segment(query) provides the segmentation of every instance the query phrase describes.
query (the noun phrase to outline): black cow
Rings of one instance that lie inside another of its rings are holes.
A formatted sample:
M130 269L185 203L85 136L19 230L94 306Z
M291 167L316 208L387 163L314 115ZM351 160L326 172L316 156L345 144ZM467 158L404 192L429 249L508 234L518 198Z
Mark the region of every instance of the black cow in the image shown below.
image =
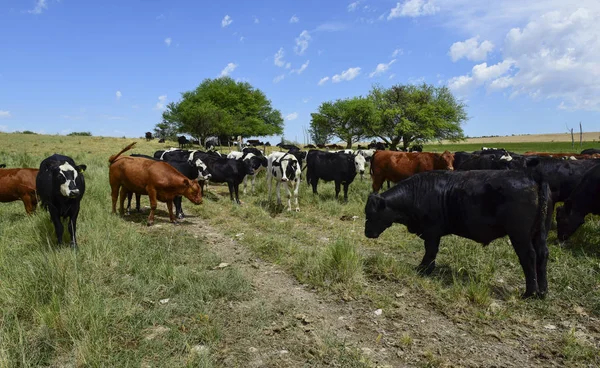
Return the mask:
M210 179L211 175L208 170L206 165L198 158L193 158L190 160L188 154L187 158L182 159L167 159L161 160L166 162L177 170L182 174L192 180L204 181ZM176 209L176 217L180 219L184 218L185 216L182 209L182 196L176 196L173 201ZM130 154L134 157L140 157L157 161L162 161L159 159L141 154ZM140 199L141 195L136 193L136 208L137 212L140 212ZM128 193L128 198L127 213L129 213L131 209L131 205L132 193Z
M266 141L264 145L268 147L272 146L271 145L271 143L267 141L267 143Z
M6 164L0 164L0 168L5 168L6 166Z
M288 152L288 153L293 155L298 161L301 167L303 166L303 162L306 158L307 157L307 153L306 151L302 151L298 149L290 149Z
M471 171L467 172L433 171L413 175L382 194L370 194L365 209L366 216L365 235L370 238L376 238L394 223L405 224L410 233L417 234L425 243L425 254L419 266L419 270L428 274L433 271L441 237L446 235L453 234L470 239L485 245L496 239L508 235L521 263L526 278L526 290L522 297L544 296L547 290L546 266L548 253L546 240L551 218L549 186L544 181L532 179L527 173L511 170L507 171Z
M192 139L191 144L196 145L200 145L200 141L198 140L193 140Z
M145 134L145 138L148 142L149 141L153 139L153 136L151 132L146 132Z
M265 157L264 156L263 152L258 149L254 147L246 147L241 151L244 153L252 153L257 156L261 157Z
M499 158L511 156L510 152L509 152L502 148L490 148L482 147L482 150L480 150L472 152L473 154L482 155L493 155Z
M423 145L419 144L415 144L409 148L409 152L422 152L423 150Z
M306 149L315 149L318 147L312 144L308 144L303 147Z
M158 143L165 143L165 139L164 138L160 138L162 139L159 139Z
M582 156L584 154L590 155L595 154L600 154L600 149L599 149L589 148L591 149L586 149L581 152Z
M286 144L278 143L276 146L289 151L293 150L298 151L300 150L300 148L294 145L290 144Z
M367 147L369 148L367 149L384 150L386 149L386 144L383 142L371 142Z
M253 175L254 171L250 161L246 161L233 159L229 159L225 157L220 157L205 153L200 153L199 156L203 162L207 165L208 170L211 175L210 181L217 183L227 183L229 190L231 200L234 201L234 193L235 195L235 202L240 204L238 190L239 192L239 185L244 179L245 175Z
M600 165L597 165L586 172L579 183L573 190L570 195L564 202L564 206L558 207L556 216L557 224L558 239L565 242L584 222L585 216L590 213L597 215L600 214L600 180Z
M218 141L218 139L214 138L210 139L207 139L205 142L205 146L207 150L208 150L214 147L219 146Z
M307 172L306 176L308 185L312 185L313 193L317 195L317 186L319 179L326 181L335 181L335 195L337 200L342 184L344 191L344 200L348 201L348 190L349 186L353 181L357 174L354 159L354 155L343 153L333 153L316 150L309 150L307 157Z
M464 171L473 170L506 170L511 168L512 158L508 160L504 158L497 158L494 154L485 155L481 155L464 152L456 152L454 155L454 163L453 165L455 170L460 170Z
M186 147L186 146L190 144L190 141L186 138L188 137L182 136L178 136L178 138L179 148L182 149Z
M85 182L83 172L87 169L86 165L76 165L72 158L58 154L55 154L42 161L36 179L36 187L37 193L41 201L41 206L48 210L55 229L58 244L62 245L64 229L61 219L68 217L68 229L71 236L71 247L77 250L76 229L76 224L80 208L80 202L85 192Z

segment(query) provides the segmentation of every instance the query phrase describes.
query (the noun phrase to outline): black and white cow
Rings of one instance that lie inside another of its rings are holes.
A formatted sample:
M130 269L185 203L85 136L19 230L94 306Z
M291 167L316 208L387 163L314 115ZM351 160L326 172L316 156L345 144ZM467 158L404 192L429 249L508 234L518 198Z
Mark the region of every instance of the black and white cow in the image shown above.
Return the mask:
M210 179L211 175L208 170L206 165L198 158L191 160L187 159L179 160L173 159L161 160L146 155L138 154L131 154L132 157L140 157L153 160L166 162L188 178L192 180L196 180L200 182ZM176 196L173 201L176 209L176 217L182 220L185 216L182 209L182 196ZM129 215L131 208L131 201L133 193L128 193L128 199L127 212ZM140 194L136 194L136 208L137 212L140 212Z
M316 150L310 150L307 156L307 171L306 175L308 185L312 185L313 193L317 194L317 187L319 179L326 181L335 181L335 197L338 198L342 184L344 191L344 201L348 201L348 190L349 186L353 181L357 173L355 158L360 157L364 163L364 158L359 155L349 154L342 152L333 153Z
M394 223L404 224L410 233L417 234L425 243L425 254L418 269L428 274L433 271L441 237L446 235L453 234L470 239L485 245L496 239L508 235L525 274L526 290L522 297L544 296L547 290L546 266L548 257L547 238L552 212L549 185L543 181L535 180L526 173L514 170L502 171L433 171L416 174L380 195L370 194L365 209L366 216L365 235L370 238L376 238Z
M227 156L227 158L240 160L249 162L255 173L249 176L252 176L251 191L253 195L254 193L255 180L258 173L263 169L267 167L268 163L266 157L262 156L263 155L258 156L251 152L250 151L246 152L232 151ZM245 175L243 182L243 193L246 194L247 181L249 175Z
M55 229L58 244L62 245L64 229L62 222L62 218L68 218L68 229L71 236L71 248L77 249L76 228L77 220L80 208L80 202L85 192L85 182L83 172L87 169L86 165L76 165L72 158L59 154L55 154L42 161L36 179L36 187L37 193L41 201L41 206L48 210Z
M558 239L562 241L566 240L584 223L586 215L590 213L596 215L600 214L600 164L587 171L581 180L564 202L564 206L558 207L556 216Z
M588 149L582 150L580 154L584 155L587 154L587 155L600 154L600 149L590 148Z
M269 201L271 196L272 178L276 180L277 203L281 205L280 186L283 183L287 191L288 203L288 211L291 211L291 199L292 193L288 185L289 182L293 182L293 192L295 203L295 210L296 212L300 211L298 200L298 195L301 177L301 166L296 157L292 153L274 152L267 156L268 161L266 178L268 185L268 195Z
M370 163L373 156L375 152L375 150L371 149L360 149L362 150L358 150L358 154L359 154L365 158L366 162Z
M239 189L239 184L243 182L244 178L248 175L253 175L254 171L250 162L241 160L231 159L224 157L220 157L206 153L200 153L199 156L206 165L207 165L208 171L211 175L210 182L221 183L227 183L231 200L234 201L234 193L235 195L235 201L237 204L241 204L238 193Z

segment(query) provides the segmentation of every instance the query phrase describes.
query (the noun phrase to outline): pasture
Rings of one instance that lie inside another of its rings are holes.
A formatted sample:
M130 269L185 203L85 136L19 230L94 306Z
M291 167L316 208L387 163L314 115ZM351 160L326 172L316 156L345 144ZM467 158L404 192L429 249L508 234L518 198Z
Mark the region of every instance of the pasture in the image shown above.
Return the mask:
M257 179L256 194L240 195L242 206L232 205L226 186L211 185L199 207L184 199L183 206L187 217L179 227L168 223L165 204L160 204L155 227L145 227L147 212L121 218L110 213L110 188L108 182L108 157L135 140L139 143L133 153L150 154L175 143L158 144L156 140L0 134L0 162L10 167L38 167L42 159L56 152L70 155L77 164L87 164L85 176L88 189L82 201L78 226L79 252L57 247L48 214L40 209L28 218L21 202L0 205L0 366L132 366L155 367L178 366L271 366L282 367L315 366L361 367L406 366L434 367L457 366L599 366L600 360L600 225L591 217L566 245L557 244L555 231L550 232L549 291L546 300L520 300L525 280L516 255L504 238L484 247L454 235L443 238L434 273L426 278L414 272L423 254L423 241L396 224L376 240L364 237L364 205L371 187L368 175L350 185L348 204L334 199L333 183L321 183L316 197L303 179L300 189L300 212L289 212L267 199L264 171ZM536 151L571 152L570 142L489 144L517 152ZM425 151L478 150L482 144L425 145ZM148 207L147 197L142 198L142 205Z

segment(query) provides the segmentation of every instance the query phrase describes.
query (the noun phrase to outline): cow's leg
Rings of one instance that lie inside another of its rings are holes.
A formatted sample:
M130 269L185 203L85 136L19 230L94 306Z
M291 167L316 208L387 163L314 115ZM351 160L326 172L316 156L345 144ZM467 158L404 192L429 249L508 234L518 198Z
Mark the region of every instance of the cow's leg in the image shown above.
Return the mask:
M388 179L387 184L387 189L390 189L390 182Z
M127 196L128 195L127 190L125 187L121 187L120 192L120 196L119 200L120 206L120 215L123 216L124 216L124 203Z
M48 207L51 219L53 223L55 230L58 245L62 245L62 240L64 231L64 227L61 221L60 214L56 208L54 206L50 205Z
M536 267L536 252L530 239L522 237L518 238L514 236L509 236L511 243L518 257L525 275L526 285L526 290L524 294L522 294L522 298L528 298L534 296L538 293L538 287Z
M141 194L137 193L135 194L136 198L136 210L139 214L141 211L140 204L141 198Z
M383 184L383 179L381 178L377 175L373 175L372 178L372 189L373 193L378 193L381 188Z
M241 204L241 203L239 199L239 183L233 183L233 186L235 194L235 199L237 203L237 204Z
M425 244L425 254L421 262L417 268L418 271L427 275L431 274L435 267L435 261L439 248L440 237L432 236L432 237L425 239L424 246Z
M227 182L228 187L230 196L230 199L233 203L234 199L234 190L233 183L231 182Z
M69 223L69 230L71 237L71 248L75 250L79 247L77 246L76 233L76 224L78 216L79 211L78 207L77 210L70 216Z
M253 175L252 176L251 189L251 193L254 194L255 192L255 182L257 174L256 173Z
M148 219L148 226L152 226L154 224L154 220L155 212L157 208L157 193L155 189L151 187L147 187L146 189L149 197L150 205L150 213Z
M131 201L134 193L130 192L128 193L127 194L127 206L125 212L128 215L130 215L131 205Z
M301 181L298 177L296 180L296 184L294 189L294 193L295 211L297 212L301 211L300 210L298 202L298 197L299 189Z
M349 184L347 183L343 183L344 197L344 202L348 202L348 194Z
M182 209L182 196L176 196L173 201L173 202L175 206L175 214L178 219L183 219L185 216Z
M276 185L276 189L277 203L279 205L281 205L281 200L280 191L281 183L279 180Z
M313 190L313 194L318 194L317 187L318 187L318 183L319 179L317 177L311 176L310 181Z
M292 193L289 186L290 183L288 182L284 182L285 189L287 194L287 210L290 211L291 211L291 199Z
M170 199L166 201L166 202L169 214L170 222L173 223L178 223L176 218L173 212L173 199Z
M246 187L247 189L247 185L248 175L246 175L243 180L243 194L245 195L247 192ZM252 188L253 190L253 185Z
M33 196L29 193L25 193L21 198L24 204L25 209L27 214L31 215L35 209L34 199L35 194L33 194Z
M334 184L335 184L335 196L336 200L338 199L340 190L341 190L341 182L340 182L336 180Z
M115 214L116 212L116 205L119 194L120 185L112 185L111 183L111 189L112 207L112 213Z
M267 173L266 178L268 186L268 200L270 201L271 195L272 183L272 179L271 177L272 175L270 171L273 169L269 169Z
M548 207L544 222L539 227L533 239L533 244L536 254L536 270L538 289L538 297L544 298L547 292L548 283L547 282L547 263L549 252L547 245L547 238L552 220L553 209L551 203Z

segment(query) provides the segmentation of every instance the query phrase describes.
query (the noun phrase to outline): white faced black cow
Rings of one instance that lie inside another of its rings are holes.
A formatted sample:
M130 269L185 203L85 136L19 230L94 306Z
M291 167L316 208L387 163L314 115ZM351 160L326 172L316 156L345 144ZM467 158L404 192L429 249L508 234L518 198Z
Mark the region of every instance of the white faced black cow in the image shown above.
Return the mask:
M83 173L86 169L86 165L76 165L74 161L69 157L57 154L54 154L41 162L39 171L36 180L37 193L41 200L41 206L49 211L56 233L58 244L62 244L62 240L64 229L60 218L69 218L68 227L71 237L71 248L77 248L76 231L76 223L80 208L80 202L85 192L85 182Z

